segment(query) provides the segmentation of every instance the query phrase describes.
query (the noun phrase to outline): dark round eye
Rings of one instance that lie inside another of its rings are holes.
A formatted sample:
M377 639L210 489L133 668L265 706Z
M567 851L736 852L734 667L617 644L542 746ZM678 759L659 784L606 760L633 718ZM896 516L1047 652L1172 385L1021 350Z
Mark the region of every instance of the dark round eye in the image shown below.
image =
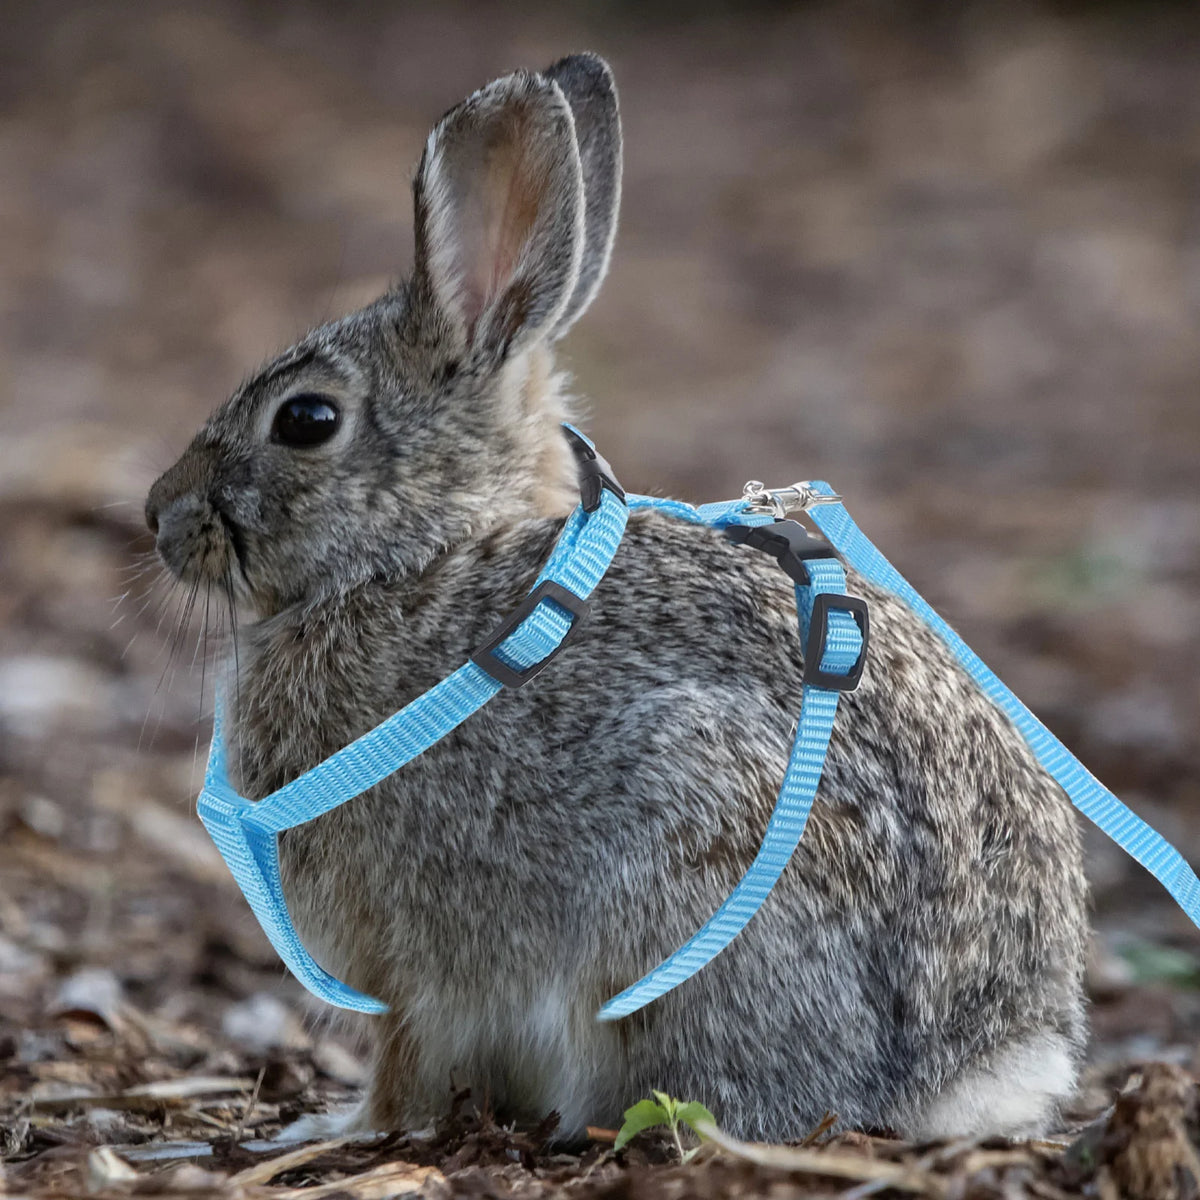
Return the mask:
M290 398L282 404L275 415L272 432L273 440L288 446L299 447L311 447L327 441L337 430L340 424L340 411L329 398L316 394L301 394Z

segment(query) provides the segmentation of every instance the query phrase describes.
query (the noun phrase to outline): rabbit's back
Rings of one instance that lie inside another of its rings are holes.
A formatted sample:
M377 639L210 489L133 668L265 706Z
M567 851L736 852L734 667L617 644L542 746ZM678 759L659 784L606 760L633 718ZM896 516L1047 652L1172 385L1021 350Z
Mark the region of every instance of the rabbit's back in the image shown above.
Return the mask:
M916 1128L947 1084L1048 1036L1068 1071L1083 1031L1080 983L1086 926L1078 833L1068 801L1010 726L907 607L850 572L849 588L871 603L872 648L860 690L842 697L817 802L800 848L760 914L712 965L646 1010L610 1027L593 1022L598 1005L668 955L712 913L754 857L783 775L800 700L802 664L791 585L770 561L706 529L639 511L594 601L593 615L574 646L521 692L504 692L454 733L371 792L283 838L285 882L301 933L327 968L391 1003L405 1029L400 1111L409 1120L441 1102L449 1071L489 1089L499 1105L534 1117L557 1107L568 1127L609 1122L650 1086L705 1100L732 1131L761 1138L793 1136L831 1109L850 1124ZM246 794L260 797L342 746L456 668L529 588L560 527L555 521L529 521L458 549L414 582L373 584L310 612L264 625L243 680L239 736Z

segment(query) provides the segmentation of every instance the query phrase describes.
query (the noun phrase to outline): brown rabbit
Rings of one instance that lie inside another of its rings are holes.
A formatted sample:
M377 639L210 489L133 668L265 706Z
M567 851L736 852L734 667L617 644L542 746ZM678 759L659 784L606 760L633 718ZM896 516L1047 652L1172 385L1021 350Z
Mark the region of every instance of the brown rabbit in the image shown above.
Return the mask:
M563 1137L619 1122L621 1110L654 1087L706 1103L732 1134L765 1139L795 1138L831 1109L849 1126L891 1128L916 1138L1041 1132L1072 1089L1085 1026L1081 979L1087 930L1079 838L1071 806L1013 728L906 606L851 573L851 589L871 603L873 647L860 690L843 698L809 831L765 906L723 955L673 992L622 1022L597 1023L598 1006L659 962L711 915L755 855L787 761L802 675L791 587L771 563L708 530L637 510L578 641L526 688L503 694L436 746L369 792L281 839L287 901L308 947L327 970L391 1006L374 1024L374 1080L354 1125L390 1129L425 1124L447 1106L451 1076L510 1118L560 1117ZM228 682L234 784L259 799L330 755L458 667L529 590L579 492L560 423L570 412L551 349L587 306L604 276L617 220L622 142L611 72L585 54L495 81L449 112L430 135L415 183L416 259L411 279L360 312L310 333L223 404L149 495L148 513L164 562L183 580L230 581L257 616L244 630L237 705Z

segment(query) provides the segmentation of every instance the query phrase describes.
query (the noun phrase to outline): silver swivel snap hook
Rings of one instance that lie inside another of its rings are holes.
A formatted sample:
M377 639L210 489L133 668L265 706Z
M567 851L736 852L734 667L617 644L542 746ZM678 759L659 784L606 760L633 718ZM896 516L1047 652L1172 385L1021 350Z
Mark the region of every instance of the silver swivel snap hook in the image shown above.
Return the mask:
M816 506L841 503L841 495L817 492L809 481L804 481L782 488L767 488L761 481L751 480L744 485L743 494L747 512L772 514L777 520L785 519L788 513L794 511L808 511Z

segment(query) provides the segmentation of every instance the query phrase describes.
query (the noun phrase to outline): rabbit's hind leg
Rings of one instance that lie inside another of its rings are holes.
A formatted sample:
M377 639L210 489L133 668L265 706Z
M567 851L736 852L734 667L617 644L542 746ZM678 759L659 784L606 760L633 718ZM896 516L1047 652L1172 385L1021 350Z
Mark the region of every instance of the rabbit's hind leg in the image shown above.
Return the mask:
M1016 1138L1043 1135L1053 1124L1063 1103L1071 1097L1076 1086L1077 1066L1071 1042L1056 1031L1043 1031L1011 1043L991 1055L985 1064L972 1066L948 1085L915 1120L899 1123L905 1136L922 1141L969 1137L998 1136Z

